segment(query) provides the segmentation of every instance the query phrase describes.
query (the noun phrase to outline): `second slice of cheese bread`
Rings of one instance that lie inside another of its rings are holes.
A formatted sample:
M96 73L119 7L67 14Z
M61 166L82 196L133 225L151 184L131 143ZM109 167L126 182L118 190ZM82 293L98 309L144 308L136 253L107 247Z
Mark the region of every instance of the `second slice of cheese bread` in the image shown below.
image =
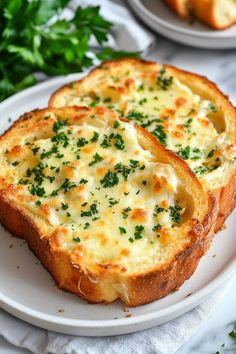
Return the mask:
M63 87L53 94L50 100L50 105L56 107L75 105L95 106L100 105L115 109L121 114L148 130L165 146L175 152L188 163L191 168L197 175L205 190L213 190L219 201L219 211L215 229L219 230L223 223L234 207L236 202L236 111L229 101L212 82L201 76L181 70L171 66L135 59L125 59L121 60L106 62L94 70L83 79Z

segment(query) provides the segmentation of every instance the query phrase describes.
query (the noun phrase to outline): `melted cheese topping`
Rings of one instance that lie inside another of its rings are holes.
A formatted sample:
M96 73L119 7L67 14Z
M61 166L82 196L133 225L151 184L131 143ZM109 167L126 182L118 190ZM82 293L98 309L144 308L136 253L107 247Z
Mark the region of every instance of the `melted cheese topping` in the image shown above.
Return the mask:
M63 92L63 97L57 97L56 106L71 105L77 104L94 106L101 105L116 109L120 113L150 131L164 145L175 152L188 163L191 168L205 184L212 189L212 180L217 172L219 176L224 173L223 163L231 163L235 161L236 151L236 146L229 141L223 129L218 131L214 123L214 115L217 115L218 108L211 102L202 98L193 92L176 78L169 75L165 70L145 72L145 67L143 72L133 69L128 70L124 66L111 68L113 75L109 75L109 65L102 67L95 80L90 79L93 84L91 89L89 78L81 83L77 89Z
M48 133L49 137L43 139L31 138L5 152L5 163L11 166L8 172L8 181L11 175L11 188L14 188L14 199L28 210L47 223L51 233L50 237L52 247L65 249L70 252L75 263L82 259L85 266L102 268L117 267L124 271L132 271L134 267L144 269L159 262L163 263L172 249L177 250L189 241L188 236L175 231L178 227L186 207L184 200L178 201L179 182L172 167L166 164L158 163L150 151L143 149L139 143L137 132L133 124L112 120L108 123L92 115L90 120L77 125L69 125L66 121L60 121L52 114L44 118L54 120L53 130Z

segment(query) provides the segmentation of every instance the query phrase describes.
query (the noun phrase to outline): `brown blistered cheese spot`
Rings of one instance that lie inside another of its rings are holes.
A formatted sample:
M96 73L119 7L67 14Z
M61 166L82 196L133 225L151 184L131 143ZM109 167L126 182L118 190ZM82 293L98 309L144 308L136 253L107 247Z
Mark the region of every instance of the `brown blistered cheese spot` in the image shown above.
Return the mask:
M126 257L130 255L130 250L126 248L122 249L120 252L120 256L122 257Z
M219 148L215 150L214 155L216 157L220 157L222 154L222 152Z
M148 214L147 211L141 208L134 208L132 211L131 215L131 219L135 220L136 221L145 222L147 219Z
M176 124L176 129L181 132L184 132L184 125L182 124L178 124L177 126Z
M92 144L88 145L90 146L85 146L80 150L85 154L89 154L96 150L96 145Z
M201 118L200 117L199 121L201 125L205 127L212 126L212 123L209 119Z
M153 191L157 193L158 192L163 188L167 188L171 186L170 185L167 180L166 177L162 176L160 176L154 175L153 180L154 184Z
M105 226L107 224L105 220L101 220L97 223L101 226Z
M126 78L125 85L128 89L129 88L133 87L135 83L134 79L130 78L128 78L127 80Z
M24 149L23 148L21 145L15 145L12 149L7 152L8 155L13 157L18 156L22 153Z
M165 209L167 209L169 206L169 202L167 200L163 200L162 202L161 200L160 207L161 207Z
M68 235L68 230L64 228L57 228L52 234L50 238L50 245L53 251L54 251L61 248L61 240L63 240L66 238L64 237Z
M135 155L139 155L140 153L140 151L139 150L135 150L134 153Z
M80 184L79 186L75 187L76 192L78 192L79 193L84 191L86 187L85 186L84 184Z
M107 111L105 107L101 106L97 106L96 108L96 112L98 115L102 115L107 114Z
M113 165L115 163L116 159L113 157L112 157L108 159L108 164Z
M180 97L176 99L175 102L176 107L179 108L187 104L187 102L188 102L186 98L182 97Z
M97 236L101 245L104 246L106 246L108 244L109 240L106 235L106 234L102 232L98 232L100 233L97 233Z
M46 215L44 216L49 217L50 215L50 206L49 208L48 204L41 204L39 208L43 215Z
M98 167L96 171L96 173L98 176L102 176L106 174L108 172L108 168L104 166L102 167Z
M67 179L68 178L71 179L74 175L75 173L74 168L68 165L66 166L64 166L63 169L63 173Z
M185 135L181 132L177 131L173 131L172 133L171 131L171 135L176 138L183 138L184 136Z
M164 229L162 229L160 235L159 233L160 237L158 239L160 243L162 246L166 246L170 241L171 237L169 233L168 234L168 230Z
M176 112L177 114L176 110L171 109L167 108L165 108L160 115L160 118L163 119L174 119L176 116Z

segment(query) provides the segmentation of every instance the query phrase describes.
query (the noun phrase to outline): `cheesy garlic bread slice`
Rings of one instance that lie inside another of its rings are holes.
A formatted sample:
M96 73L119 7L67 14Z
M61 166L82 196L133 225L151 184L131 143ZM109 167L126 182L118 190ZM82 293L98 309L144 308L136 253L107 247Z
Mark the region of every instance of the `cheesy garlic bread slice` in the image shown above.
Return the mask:
M75 104L89 106L102 105L116 110L121 114L152 133L163 145L177 153L181 158L185 160L198 177L205 190L212 190L218 198L219 206L219 211L215 229L219 230L226 218L235 206L236 202L236 111L229 101L212 82L201 76L175 68L176 67L135 59L124 59L116 61L105 62L83 79L63 87L52 95L49 104L55 107L67 106Z
M163 297L179 287L195 270L199 260L210 245L216 209L215 197L203 191L201 184L185 162L158 142L149 132L125 119L120 119L116 112L102 107L89 108L83 107L67 107L58 109L52 108L25 113L0 139L0 220L4 227L17 236L25 238L30 247L61 288L76 294L92 303L111 302L118 298L122 299L127 305L135 306L147 303Z

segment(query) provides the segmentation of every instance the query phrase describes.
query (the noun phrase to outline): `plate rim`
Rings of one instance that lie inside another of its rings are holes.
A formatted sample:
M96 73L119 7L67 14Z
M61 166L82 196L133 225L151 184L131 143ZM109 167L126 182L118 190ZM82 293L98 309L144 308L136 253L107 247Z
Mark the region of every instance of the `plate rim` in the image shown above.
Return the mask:
M232 276L236 271L236 257L232 257L227 263L219 274L205 286L195 292L189 297L181 299L175 304L173 304L163 309L157 310L146 314L136 315L133 317L104 320L84 320L62 317L45 313L31 308L20 303L12 299L8 296L0 292L0 303L5 304L8 309L19 311L20 313L38 320L57 325L62 325L66 327L70 327L88 329L95 329L99 327L106 329L112 326L119 328L129 325L134 325L147 322L150 322L162 317L178 314L181 310L188 309L193 308L201 303L204 299L208 297L220 286ZM0 103L0 115L2 109L5 109L9 104L12 105L16 101L42 90L47 88L51 88L56 85L62 84L82 78L87 72L82 73L76 73L64 76L57 77L43 82L13 95Z
M148 9L146 6L144 6L141 0L128 0L129 4L136 13L144 12L145 15L155 22L169 30L185 35L212 40L232 40L235 38L232 36L227 36L221 37L219 38L218 34L223 32L223 30L219 31L205 32L199 32L196 30L182 28L174 24L170 23L169 23L158 16L153 14Z

